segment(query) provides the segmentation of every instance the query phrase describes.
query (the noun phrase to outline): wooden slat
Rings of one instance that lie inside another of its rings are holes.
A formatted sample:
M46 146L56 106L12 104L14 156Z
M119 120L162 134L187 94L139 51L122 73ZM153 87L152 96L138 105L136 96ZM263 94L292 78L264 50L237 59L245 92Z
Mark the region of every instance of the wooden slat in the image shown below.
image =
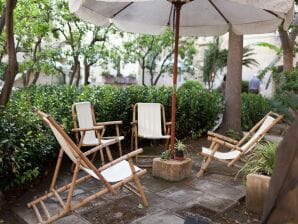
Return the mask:
M35 204L32 206L37 218L39 222L39 223L43 223L43 221L38 209Z
M54 197L55 196L62 207L65 208L65 205L62 199L57 192L58 191L53 190L51 191L54 193Z
M47 218L48 220L50 217L49 211L48 211L46 206L43 201L40 201L41 207L42 207Z

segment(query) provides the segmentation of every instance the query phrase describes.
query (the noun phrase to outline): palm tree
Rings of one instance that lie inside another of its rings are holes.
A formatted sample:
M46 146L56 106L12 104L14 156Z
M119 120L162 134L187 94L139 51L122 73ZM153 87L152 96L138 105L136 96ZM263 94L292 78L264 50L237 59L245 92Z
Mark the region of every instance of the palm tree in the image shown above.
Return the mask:
M213 89L214 79L215 81L216 76L219 71L221 72L227 65L228 51L227 49L222 49L221 51L219 44L219 37L215 37L213 41L208 44L207 48L204 53L204 64L202 68L203 74L203 80L206 85L206 83L208 84L208 88L209 90ZM259 64L252 56L254 55L253 49L252 49L248 46L247 46L243 48L243 54L242 65L246 67L248 67L255 66Z

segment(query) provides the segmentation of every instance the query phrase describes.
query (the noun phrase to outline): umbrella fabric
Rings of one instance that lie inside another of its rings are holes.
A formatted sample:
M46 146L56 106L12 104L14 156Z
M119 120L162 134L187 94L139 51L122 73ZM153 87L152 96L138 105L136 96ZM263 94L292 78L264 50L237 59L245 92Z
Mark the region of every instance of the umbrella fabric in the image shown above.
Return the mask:
M184 5L181 10L180 29L181 36L204 36L221 35L229 31L230 27L235 34L254 34L274 32L279 25L283 22L284 28L287 29L291 22L293 15L293 0L199 0L195 0ZM95 0L70 0L69 3L70 10L83 20L101 26L107 25L113 23L120 29L124 31L147 34L162 34L168 27L173 27L173 19L174 9L172 3L165 0L136 0L128 2L121 0L116 1L112 0L99 1Z

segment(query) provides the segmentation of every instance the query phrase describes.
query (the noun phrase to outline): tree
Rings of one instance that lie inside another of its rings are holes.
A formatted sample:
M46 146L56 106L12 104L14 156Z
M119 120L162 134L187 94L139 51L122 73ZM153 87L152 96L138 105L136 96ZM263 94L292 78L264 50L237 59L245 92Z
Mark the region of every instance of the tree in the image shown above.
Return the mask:
M229 40L228 61L226 82L225 95L225 109L224 113L223 126L224 130L232 129L237 132L241 135L242 134L241 129L241 92L242 70L243 43L243 35L237 35L230 29L229 35Z
M52 9L51 4L49 0L38 0L33 1L25 0L20 0L16 9L15 14L16 19L15 20L15 37L17 41L17 51L23 53L24 60L19 64L19 72L22 73L24 86L37 84L36 83L41 72L48 73L48 72L45 68L47 67L45 58L43 57L45 48L43 43L50 41L52 26ZM30 79L33 74L33 79L30 84Z
M298 16L295 15L294 20L292 24L288 30L284 30L282 26L279 29L279 34L283 51L283 66L284 64L283 71L285 72L290 71L292 70L294 66L293 62L294 56L294 50L295 42L298 32ZM295 4L298 4L298 0L295 0Z
M17 74L18 66L17 62L15 45L14 38L14 24L13 20L14 16L14 8L16 7L17 1L18 0L7 0L6 4L5 19L6 34L7 40L8 65L6 70L4 86L3 86L0 97L0 105L2 106L6 106L6 105L9 100L16 74Z
M203 81L208 84L208 88L209 90L213 89L213 85L218 71L222 71L227 65L228 55L228 50L226 49L222 49L221 51L219 44L219 37L215 37L213 41L208 44L207 48L204 53L204 63L202 68L203 74ZM251 48L247 46L243 48L243 50L242 65L246 67L255 66L253 65L258 65L258 63L255 59L250 56L254 56L253 48L252 50Z
M125 42L124 46L126 51L125 56L125 61L130 62L138 62L141 68L142 72L142 85L146 85L145 82L145 74L147 69L150 76L150 85L156 85L163 74L167 72L171 72L172 67L171 58L173 54L173 37L172 32L169 30L163 34L158 36L148 35L135 35L133 39L129 41ZM179 55L180 59L184 61L184 65L187 67L186 70L190 71L192 67L190 62L193 58L196 52L194 45L194 38L185 38L180 40Z

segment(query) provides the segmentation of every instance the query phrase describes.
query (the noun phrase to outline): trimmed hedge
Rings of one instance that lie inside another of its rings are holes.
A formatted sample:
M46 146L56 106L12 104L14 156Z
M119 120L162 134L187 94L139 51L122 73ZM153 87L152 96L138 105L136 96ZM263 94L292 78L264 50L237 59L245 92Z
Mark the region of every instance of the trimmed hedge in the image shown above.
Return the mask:
M37 108L51 115L70 134L73 126L71 115L71 106L74 102L85 101L89 101L94 105L97 121L118 120L123 120L122 130L126 133L129 131L132 112L131 106L138 102L158 102L165 105L168 121L170 117L171 103L171 88L161 87L162 88L153 87L133 86L126 88L120 88L112 86L90 87L86 87L78 88L70 86L35 86L14 91L6 110L0 110L0 190L4 191L12 187L24 184L37 177L44 168L49 166L57 154L59 147L49 129L45 127L33 111L33 108ZM220 104L221 98L219 94L211 93L209 91L202 89L200 85L192 83L186 85L178 91L177 98L177 137L197 136L211 128L214 124L215 119L217 115L221 110Z
M270 104L268 100L264 98L260 95L258 95L250 93L242 93L241 98L242 98L241 107L241 119L242 129L246 131L250 130L253 126L259 122L270 110Z

